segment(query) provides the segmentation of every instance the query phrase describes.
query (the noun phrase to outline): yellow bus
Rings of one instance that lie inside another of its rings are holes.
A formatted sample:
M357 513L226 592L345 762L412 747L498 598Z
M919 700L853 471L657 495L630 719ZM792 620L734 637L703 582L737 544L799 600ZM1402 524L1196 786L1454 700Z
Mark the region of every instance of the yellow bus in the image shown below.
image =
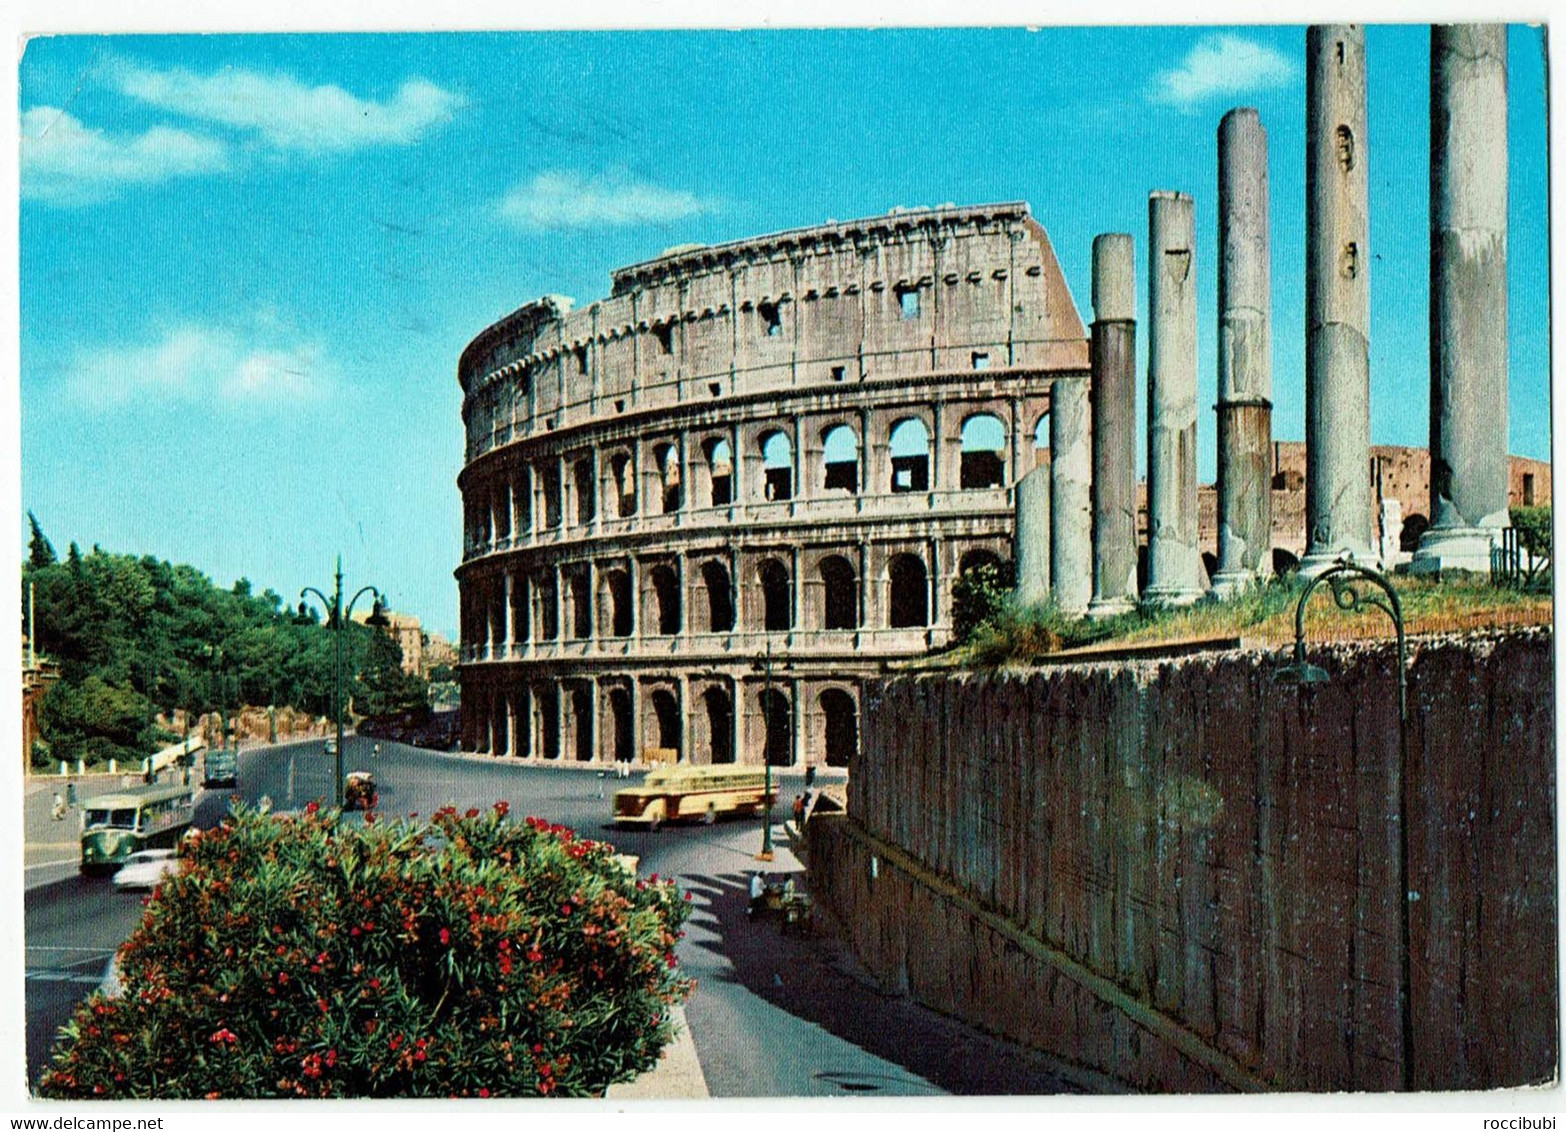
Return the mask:
M613 802L615 822L620 825L645 825L655 830L665 821L697 819L711 824L720 814L737 813L755 816L771 808L777 792L767 793L764 769L727 765L677 765L651 770L641 785L616 792Z
M194 813L194 793L191 787L182 785L149 785L114 793L95 796L83 802L81 837L81 871L85 873L107 871L118 866L132 853L149 848L173 846L192 822Z

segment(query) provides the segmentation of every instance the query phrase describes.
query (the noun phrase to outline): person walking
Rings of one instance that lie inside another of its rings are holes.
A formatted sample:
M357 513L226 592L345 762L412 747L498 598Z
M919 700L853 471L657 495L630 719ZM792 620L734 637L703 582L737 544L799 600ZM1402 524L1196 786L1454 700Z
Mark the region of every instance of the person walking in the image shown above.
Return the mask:
M753 917L761 904L765 888L760 872L753 872L749 884L749 902L746 916Z
M58 821L63 821L66 813L66 807L64 799L61 793L58 790L54 792L51 811L53 820Z

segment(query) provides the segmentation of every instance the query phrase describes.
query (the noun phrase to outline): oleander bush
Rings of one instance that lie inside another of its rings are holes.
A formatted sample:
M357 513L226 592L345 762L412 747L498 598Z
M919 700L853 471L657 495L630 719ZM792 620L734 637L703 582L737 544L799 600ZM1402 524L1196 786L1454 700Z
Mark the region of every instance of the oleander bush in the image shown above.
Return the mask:
M673 883L637 879L615 858L613 848L535 818L512 823L502 802L487 812L442 810L426 821L346 823L332 810L279 817L239 808L225 825L191 838L183 868L150 896L143 922L120 951L120 992L92 995L64 1028L38 1092L56 1098L191 1098L593 1095L652 1066L673 1033L670 1012L690 991L673 954L688 907Z

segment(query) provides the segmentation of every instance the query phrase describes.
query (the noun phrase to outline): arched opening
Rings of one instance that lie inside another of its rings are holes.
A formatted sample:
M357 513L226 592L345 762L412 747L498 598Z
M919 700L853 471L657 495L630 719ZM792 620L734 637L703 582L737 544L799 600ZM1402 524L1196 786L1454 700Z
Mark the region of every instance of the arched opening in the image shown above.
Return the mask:
M538 748L545 759L556 760L560 755L560 729L558 689L553 683L536 686L534 693L535 725L539 739Z
M576 461L573 467L574 487L576 498L576 520L579 525L586 525L592 522L596 514L596 479L592 461L589 457Z
M708 605L708 631L713 632L726 632L734 629L734 605L731 581L727 568L720 562L710 560L703 564L701 572Z
M678 578L674 569L667 565L657 565L651 572L650 582L656 608L655 619L658 635L671 636L680 632L680 592Z
M841 555L831 555L821 561L819 570L823 585L823 628L829 630L856 630L859 626L859 605L858 582L853 565Z
M538 610L539 635L541 639L553 641L559 638L559 608L557 583L554 575L551 571L538 577L534 586Z
M709 761L714 764L726 764L735 762L733 734L733 707L731 697L725 689L713 687L702 694L707 718L707 729L709 740Z
M859 446L857 437L853 430L846 425L837 425L826 432L823 437L823 461L824 469L823 488L828 491L840 490L852 494L858 491Z
M857 709L853 696L842 689L831 688L822 692L819 701L823 719L823 750L827 765L835 767L848 767L858 750L858 732Z
M758 703L764 727L763 746L763 755L766 762L774 766L789 766L792 762L792 715L789 697L786 693L776 688L763 688L758 697Z
M708 441L704 447L710 473L712 506L726 506L733 502L733 465L732 450L727 440L721 438Z
M660 490L660 503L662 513L676 512L682 505L682 496L679 457L675 445L667 444L655 448L654 457L659 476Z
M913 554L894 555L889 564L890 597L889 610L889 624L891 628L926 627L929 623L928 576L924 562Z
M929 490L929 440L928 431L923 421L917 418L908 418L896 424L890 433L891 491L895 493L920 492Z
M544 498L545 526L549 529L556 529L561 526L562 516L562 487L558 468L554 463L543 465L539 472L540 488Z
M636 502L635 479L630 454L621 452L611 458L611 474L613 478L618 517L624 518L632 516L636 513Z
M969 418L964 422L961 433L960 486L963 490L1002 487L1005 481L1005 452L1007 444L1006 428L999 418L988 414L979 414Z
M761 562L758 569L758 576L763 598L763 629L774 632L791 630L792 626L792 596L788 569L777 559L769 558Z
M663 749L674 750L678 756L681 746L681 730L678 704L673 693L665 689L657 689L651 695L658 746Z
M623 688L613 688L608 693L609 699L610 717L613 731L612 744L613 759L617 762L631 762L634 756L634 740L632 700L630 690Z
M1272 551L1272 565L1274 575L1280 577L1298 570L1300 562L1298 557L1286 549L1274 547Z
M532 511L531 498L532 492L531 471L526 465L518 470L513 489L514 528L520 533L526 533L531 530L532 520Z
M1412 513L1404 519L1399 539L1399 549L1403 552L1412 553L1418 550L1420 539L1430 525L1427 517L1418 513Z
M581 762L591 761L593 757L592 697L589 688L578 686L571 691L571 701L573 732L573 751L575 760Z
M511 593L511 614L513 639L517 642L527 642L530 636L530 587L527 575L519 574L513 577Z
M606 583L611 611L611 632L614 637L631 637L633 629L633 610L629 572L622 570L611 570L606 576Z
M572 609L572 639L586 639L591 636L592 622L591 592L587 570L583 569L572 572L569 577L569 590Z
M1052 455L1049 414L1045 413L1038 419L1033 432L1035 466L1044 466L1051 462Z
M506 695L496 694L493 699L491 753L497 756L505 756L509 754L509 735L508 702Z
M763 498L769 501L782 501L792 498L793 470L792 446L788 435L780 431L773 431L761 437L763 465Z
M1218 563L1216 554L1209 552L1203 552L1200 557L1205 571L1206 577L1209 581L1216 574Z

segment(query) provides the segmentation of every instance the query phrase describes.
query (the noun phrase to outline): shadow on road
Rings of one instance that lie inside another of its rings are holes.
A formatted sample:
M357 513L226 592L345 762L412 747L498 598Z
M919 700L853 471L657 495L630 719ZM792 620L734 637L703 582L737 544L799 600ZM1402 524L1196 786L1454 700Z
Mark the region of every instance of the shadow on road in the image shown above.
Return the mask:
M897 1064L953 1095L1048 1095L1088 1091L1062 1076L1063 1065L1038 1052L999 1040L878 987L835 936L803 926L786 930L775 915L747 916L749 873L685 879L692 894L703 899L716 942L699 945L730 960L736 980L749 991L794 1016L814 1024L876 1056ZM846 1093L878 1091L875 1082L857 1078L833 1082ZM803 873L793 873L796 884L803 882Z

